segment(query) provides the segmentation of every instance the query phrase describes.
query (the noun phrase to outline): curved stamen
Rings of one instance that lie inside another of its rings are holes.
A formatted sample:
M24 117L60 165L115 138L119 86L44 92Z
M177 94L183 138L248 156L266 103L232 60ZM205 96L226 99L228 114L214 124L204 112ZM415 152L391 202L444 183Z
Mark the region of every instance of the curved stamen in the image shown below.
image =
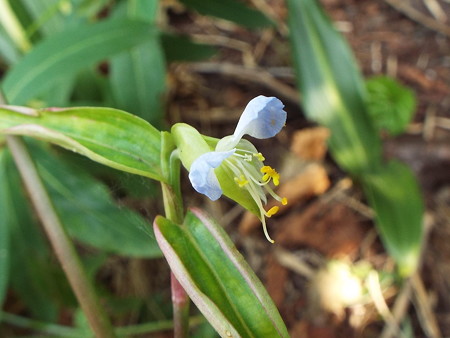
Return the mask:
M287 205L288 203L288 201L286 197L281 197L273 191L273 189L269 186L267 186L265 187L267 191L272 197L278 201L283 205Z

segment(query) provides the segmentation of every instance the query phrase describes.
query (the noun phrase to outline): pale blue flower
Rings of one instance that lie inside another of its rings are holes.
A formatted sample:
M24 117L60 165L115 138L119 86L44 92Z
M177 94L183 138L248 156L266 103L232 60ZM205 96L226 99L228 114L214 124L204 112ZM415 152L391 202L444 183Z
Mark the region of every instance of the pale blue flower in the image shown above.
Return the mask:
M195 160L191 166L189 176L191 183L197 192L204 194L212 200L215 201L222 195L222 190L214 171L223 161L234 153L236 149L233 149L227 152L209 152L202 155Z
M275 136L285 124L287 113L283 110L284 106L280 100L274 97L258 96L249 102L240 118L234 133L220 140L217 144L215 150L199 156L192 164L190 168L189 178L195 190L207 196L212 200L217 200L222 194L222 189L213 169L223 165L234 174L234 184L248 191L257 205L260 211L266 237L272 242L267 232L264 217L269 217L278 211L278 207L274 207L267 211L262 207L266 202L265 192L269 193L282 204L286 204L287 200L276 195L267 184L272 180L276 186L279 181L279 174L269 166L264 166L264 158L251 143L240 139L246 134L256 138L263 139Z

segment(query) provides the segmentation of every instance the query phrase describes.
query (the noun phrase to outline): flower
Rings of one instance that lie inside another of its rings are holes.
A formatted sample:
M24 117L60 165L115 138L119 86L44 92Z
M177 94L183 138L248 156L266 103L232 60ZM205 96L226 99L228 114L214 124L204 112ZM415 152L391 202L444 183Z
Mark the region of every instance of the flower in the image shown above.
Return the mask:
M259 211L259 216L262 222L265 236L269 241L273 243L267 231L265 217L270 217L278 212L279 207L275 206L266 211L262 205L267 203L266 192L285 206L288 200L278 196L269 185L270 181L278 187L280 174L270 166L264 165L264 156L249 142L241 138L246 134L256 138L263 139L275 136L285 124L287 113L283 110L284 106L280 100L274 97L258 96L249 102L241 116L233 135L227 136L220 140L217 144L214 151L206 152L195 159L190 166L189 178L193 187L196 191L205 195L214 201L222 195L223 191L216 174L216 168L222 168L232 174L234 184L248 193L256 204ZM229 184L227 181L221 184Z

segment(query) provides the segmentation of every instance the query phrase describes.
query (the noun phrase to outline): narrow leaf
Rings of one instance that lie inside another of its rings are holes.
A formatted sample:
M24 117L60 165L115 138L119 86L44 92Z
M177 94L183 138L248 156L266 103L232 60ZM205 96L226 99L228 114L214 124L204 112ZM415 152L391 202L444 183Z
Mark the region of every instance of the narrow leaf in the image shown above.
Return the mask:
M6 74L2 87L8 102L12 104L26 104L30 100L51 87L55 81L75 74L80 70L86 67L118 53L131 48L152 38L155 31L144 21L122 20L108 20L95 24L72 28L46 38L39 44Z
M308 117L313 120L331 129L331 136L329 140L330 151L340 166L354 174L373 168L380 163L381 153L381 144L376 130L373 126L367 112L365 105L365 89L364 84L356 67L356 63L347 44L339 33L333 27L315 0L288 0L290 33L293 49L293 55L298 74L298 84L301 90L303 106Z
M213 16L234 22L238 24L252 29L271 26L272 23L265 15L258 11L246 6L243 2L235 0L210 0L206 1L202 0L179 0L185 5L190 8L197 10L200 14Z
M77 108L36 110L19 107L4 106L0 108L0 132L7 134L25 135L35 137L58 145L83 155L102 164L124 171L152 178L158 180L164 180L160 167L160 151L161 146L160 133L153 127L142 119L122 111L108 108Z
M405 277L410 275L417 268L422 240L422 230L424 206L419 187L415 178L410 169L401 163L392 161L378 172L373 174L365 175L362 180L363 188L368 199L375 212L376 223L382 239L389 252L398 264L400 274Z
M222 337L289 337L286 328L275 306L262 285L221 227L204 214L197 210L194 210L187 215L184 226L177 225L162 217L157 217L154 224L156 238L173 272L193 301L202 312L211 324Z

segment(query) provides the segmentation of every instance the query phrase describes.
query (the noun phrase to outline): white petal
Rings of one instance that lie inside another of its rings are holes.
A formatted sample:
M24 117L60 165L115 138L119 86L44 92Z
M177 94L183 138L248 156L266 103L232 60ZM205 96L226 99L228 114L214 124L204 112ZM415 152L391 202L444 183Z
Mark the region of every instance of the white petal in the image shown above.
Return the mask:
M190 168L189 177L192 185L196 191L205 195L215 202L222 194L222 190L213 169L217 168L223 161L234 153L235 149L232 150L224 152L208 152L198 157L192 164Z
M253 137L261 139L269 138L275 136L282 128L286 124L287 113L283 110L284 106L282 102L275 97L267 97L260 95L250 101L243 112L233 135L234 139L238 141L245 133Z

